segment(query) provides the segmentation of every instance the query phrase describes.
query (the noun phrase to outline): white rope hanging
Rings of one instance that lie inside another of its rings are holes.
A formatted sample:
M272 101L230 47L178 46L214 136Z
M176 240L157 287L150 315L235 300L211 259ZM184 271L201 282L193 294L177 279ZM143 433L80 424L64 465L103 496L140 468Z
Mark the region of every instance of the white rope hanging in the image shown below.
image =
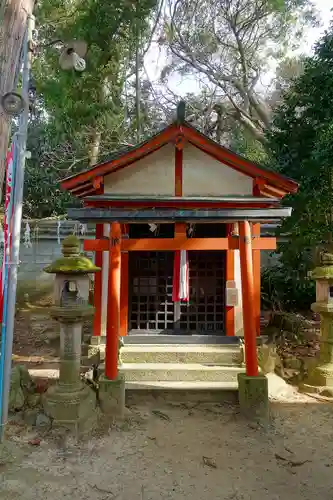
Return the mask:
M25 227L24 238L24 244L25 248L30 248L32 247L31 238L31 231L29 223L27 222Z
M80 223L79 226L79 232L83 237L87 232L87 225L85 224Z
M60 228L61 230L61 220L58 220L57 223L57 241L58 245L61 245Z

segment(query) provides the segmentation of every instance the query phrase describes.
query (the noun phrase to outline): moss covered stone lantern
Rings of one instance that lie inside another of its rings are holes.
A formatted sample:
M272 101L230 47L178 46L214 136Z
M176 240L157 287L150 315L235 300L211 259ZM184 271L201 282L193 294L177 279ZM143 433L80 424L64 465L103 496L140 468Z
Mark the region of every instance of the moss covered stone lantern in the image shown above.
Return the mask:
M93 391L81 381L80 373L81 355L82 326L85 319L94 315L94 308L89 304L90 274L100 270L85 256L80 253L80 242L76 236L69 236L62 242L62 250L63 256L45 268L45 272L55 274L54 291L54 303L50 311L51 317L60 323L60 371L58 384L49 388L45 396L44 405L45 411L53 420L53 425L70 428L79 434L90 429L95 419L96 398Z
M312 279L316 280L316 301L311 307L313 311L320 314L320 350L319 361L316 367L310 371L308 378L302 386L302 390L308 392L315 392L329 397L333 397L333 251L328 250L320 253L317 266L311 273Z

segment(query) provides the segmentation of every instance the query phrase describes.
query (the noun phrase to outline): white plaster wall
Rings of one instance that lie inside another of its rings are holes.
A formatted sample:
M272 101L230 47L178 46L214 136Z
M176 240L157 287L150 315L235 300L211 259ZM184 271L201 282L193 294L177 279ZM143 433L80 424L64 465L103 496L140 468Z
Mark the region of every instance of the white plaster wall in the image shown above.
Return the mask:
M243 322L242 299L241 275L240 260L240 254L239 250L235 250L234 253L235 256L234 261L234 276L236 285L238 292L238 305L234 308L235 322L234 320L235 328L235 336L244 336Z
M109 263L109 251L104 251L102 256L103 260L102 279L102 293L101 316L101 335L106 337L107 313L108 291L108 285ZM108 224L104 224L103 233L105 237L109 237L110 225Z
M141 195L158 195L173 196L175 188L175 149L173 144L167 144L158 150L135 163L116 172L112 173L105 177L104 182L104 193L127 195L125 194Z
M228 166L221 163L191 144L186 144L183 151L183 196L215 196L238 195L252 195L252 187L253 185L252 178L240 173Z

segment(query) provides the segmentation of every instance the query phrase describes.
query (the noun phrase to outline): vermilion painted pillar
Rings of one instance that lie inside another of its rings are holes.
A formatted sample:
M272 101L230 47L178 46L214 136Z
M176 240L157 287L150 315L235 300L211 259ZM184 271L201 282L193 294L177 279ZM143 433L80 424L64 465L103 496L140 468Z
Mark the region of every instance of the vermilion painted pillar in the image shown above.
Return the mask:
M110 231L109 269L108 296L107 324L105 358L105 376L111 380L116 380L118 373L118 344L120 332L120 301L121 279L121 227L119 223L115 222L111 224Z
M260 333L260 329L261 309L261 250L252 250L253 264L254 288L254 311L256 328L256 332L259 337ZM252 223L252 238L260 238L260 223Z
M254 294L253 268L252 257L252 240L250 223L247 221L243 221L239 223L239 241L240 257L241 271L242 293L243 318L244 330L245 361L246 365L246 374L249 376L258 376L258 365L256 341L255 305Z
M95 274L94 285L94 305L95 311L93 325L93 336L101 336L102 305L102 296L103 262L103 251L96 251L95 256L95 265L102 270ZM99 239L103 237L103 224L97 224L95 233L96 235L96 239Z
M126 336L128 333L128 295L129 287L128 276L129 254L127 251L121 252L121 280L120 303L120 336ZM128 225L123 225L122 230L122 239L128 238Z

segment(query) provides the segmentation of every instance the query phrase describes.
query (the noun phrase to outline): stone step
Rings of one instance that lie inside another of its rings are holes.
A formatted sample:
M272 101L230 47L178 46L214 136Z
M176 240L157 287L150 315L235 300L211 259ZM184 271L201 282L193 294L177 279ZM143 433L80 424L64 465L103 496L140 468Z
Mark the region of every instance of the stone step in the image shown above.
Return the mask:
M148 401L157 402L161 400L172 402L177 402L183 404L196 402L234 403L238 402L238 382L221 382L179 381L132 381L126 383L126 406L137 405Z
M176 335L164 334L137 334L132 334L122 337L123 341L125 345L142 344L174 344L178 345L181 344L188 345L192 344L203 345L238 345L242 342L242 338L238 337L228 337L224 335L199 335L201 334L188 335L174 334ZM105 343L104 337L101 337L101 343Z
M238 382L220 382L186 381L188 382L180 381L131 381L126 383L126 389L131 390L133 389L138 390L159 390L163 389L174 390L190 390L194 389L203 391L206 390L238 390Z
M127 382L134 381L140 382L147 381L178 381L182 382L186 381L217 382L237 382L237 377L238 373L242 373L246 370L238 366L226 366L214 364L186 363L123 363L119 368L119 372L123 374Z
M187 345L168 344L164 345L125 345L121 350L121 358L123 363L205 363L227 365L242 365L242 354L240 348L234 345Z

